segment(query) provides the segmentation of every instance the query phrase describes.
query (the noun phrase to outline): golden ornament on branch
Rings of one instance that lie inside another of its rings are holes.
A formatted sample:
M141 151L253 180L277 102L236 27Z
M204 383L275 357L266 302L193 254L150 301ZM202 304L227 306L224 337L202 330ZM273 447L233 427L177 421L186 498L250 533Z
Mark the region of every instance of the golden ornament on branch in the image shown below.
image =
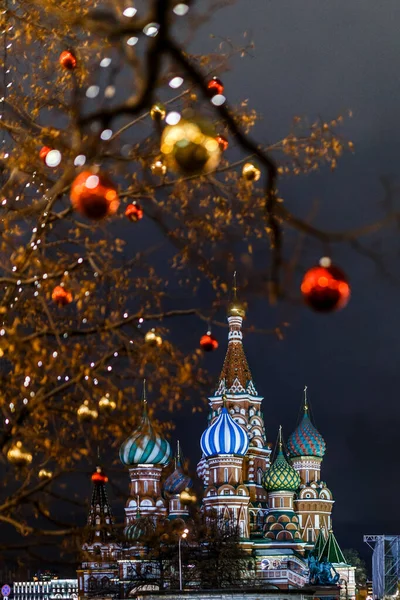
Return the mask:
M150 115L153 120L158 121L164 120L166 116L166 109L165 105L159 102L153 105L150 111Z
M91 421L97 419L98 415L98 411L95 409L91 409L88 400L85 400L82 405L78 408L77 413L79 420L84 421Z
M53 472L45 469L40 469L38 475L39 479L51 479L53 475Z
M150 165L151 172L153 175L161 177L161 176L165 176L167 172L167 167L161 159L157 159Z
M100 399L99 404L99 409L102 411L107 412L111 412L116 409L116 403L114 400L110 399L110 397L109 393L107 393Z
M210 172L216 169L220 161L221 151L213 125L205 119L195 115L191 116L187 115L186 118L181 118L177 124L173 125L167 125L163 132L161 140L161 150L171 168L176 171L188 176Z
M32 461L32 455L29 451L25 449L21 441L18 441L10 447L7 453L7 458L10 463L14 464L19 467L24 467L29 465Z
M257 165L252 162L248 162L243 165L242 171L242 175L245 180L250 181L257 181L260 179L261 175L261 171Z
M154 328L152 329L146 333L145 338L145 342L150 346L156 347L157 346L161 346L163 342L161 335L157 334Z

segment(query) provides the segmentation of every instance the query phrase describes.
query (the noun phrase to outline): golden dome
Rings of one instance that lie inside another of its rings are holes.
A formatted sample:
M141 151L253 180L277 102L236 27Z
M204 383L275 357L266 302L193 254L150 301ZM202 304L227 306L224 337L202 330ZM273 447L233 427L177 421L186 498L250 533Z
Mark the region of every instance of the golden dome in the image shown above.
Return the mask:
M238 316L242 318L245 318L246 314L246 305L235 298L233 301L229 303L227 312L228 316L229 317L234 316Z

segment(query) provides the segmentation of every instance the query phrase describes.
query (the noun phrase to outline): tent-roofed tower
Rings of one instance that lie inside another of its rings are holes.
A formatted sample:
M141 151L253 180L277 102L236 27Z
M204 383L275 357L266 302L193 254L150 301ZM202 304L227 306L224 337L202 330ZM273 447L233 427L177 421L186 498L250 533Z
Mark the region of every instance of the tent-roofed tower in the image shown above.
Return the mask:
M318 557L318 561L322 562L326 561L331 563L334 569L339 573L340 577L342 592L344 592L347 597L355 597L355 567L349 565L340 547L332 530L330 530L324 545Z
M118 543L110 504L107 495L106 486L108 478L101 466L97 466L91 477L93 487L84 542L82 548L84 555L82 567L78 572L78 588L80 597L96 593L109 591L118 570L115 553Z
M334 502L331 491L321 479L321 465L326 448L325 440L312 422L310 416L309 403L307 395L307 385L304 389L303 415L299 424L288 439L288 452L292 466L299 474L301 481L300 488L295 501L295 510L299 517L302 538L307 542L309 549L313 548L321 530L328 532L332 526L331 514Z
M125 530L128 540L130 536L131 527L135 522L138 509L143 517L152 517L156 519L167 515L166 503L162 495L160 481L163 468L169 463L172 454L170 445L166 439L155 430L149 417L145 385L143 381L142 403L143 411L141 420L136 428L132 433L122 444L120 448L120 460L128 468L131 482L130 493L125 509L126 517L126 526Z
M233 420L242 426L246 432L249 440L249 448L244 459L243 472L244 482L250 492L250 521L252 531L256 528L257 522L261 523L266 508L267 494L262 485L262 477L269 464L271 451L267 444L263 414L261 408L263 397L258 395L244 349L242 326L246 313L244 304L237 298L236 274L234 275L233 297L228 307L227 316L229 327L227 351L215 393L209 399L210 410L209 419L209 424L213 423L218 417L222 409L224 397L226 408ZM208 482L207 465L202 460L198 471L206 486ZM257 519L257 513L261 513L261 519Z

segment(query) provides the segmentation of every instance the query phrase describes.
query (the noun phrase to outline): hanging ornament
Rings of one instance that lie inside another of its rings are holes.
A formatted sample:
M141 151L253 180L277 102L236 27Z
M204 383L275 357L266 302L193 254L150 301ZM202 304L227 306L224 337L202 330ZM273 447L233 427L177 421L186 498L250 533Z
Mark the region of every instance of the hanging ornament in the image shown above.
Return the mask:
M71 186L70 198L73 206L76 210L89 219L100 220L107 216L115 214L119 206L119 201L116 189L114 185L109 178L102 174L96 174L90 171L83 171L76 177Z
M210 97L223 94L224 88L224 86L221 80L217 77L213 77L207 84L208 94L209 92Z
M161 177L161 176L165 176L167 172L167 167L161 159L156 159L150 166L151 172L153 175Z
M216 136L215 130L210 122L198 116L188 117L184 119L182 117L177 124L166 126L161 137L161 150L172 169L188 176L205 173L214 170L218 165L220 160L221 152ZM190 110L190 116L193 114Z
M67 50L66 50L62 52L61 53L59 59L61 66L67 70L74 70L77 64L77 60L75 56L71 51Z
M211 333L211 331L207 331L207 333L201 337L200 342L200 346L203 351L208 352L213 351L217 349L219 345L217 340Z
M40 469L38 475L39 479L51 479L53 475L52 471L51 471L44 469Z
M7 453L7 458L10 463L14 464L19 467L24 467L29 465L32 461L32 454L25 449L21 441L18 441L10 447Z
M52 300L59 306L63 306L67 305L71 303L73 299L72 293L64 288L64 287L59 285L54 288L52 294Z
M261 176L261 172L258 166L251 162L248 162L243 165L242 172L242 177L248 181L257 181L259 180Z
M153 346L153 347L157 346L161 346L163 341L161 336L160 335L156 333L155 329L153 328L146 333L145 337L145 341L149 346Z
M135 202L132 203L127 206L125 211L125 215L130 221L135 222L136 222L143 218L143 210L140 205Z
M308 270L304 276L301 286L301 291L306 302L312 309L318 312L330 312L344 307L350 299L350 287L343 271L337 267L333 266L329 258L325 257L320 260L319 265Z
M96 409L91 409L89 405L89 401L85 400L82 405L78 408L77 412L78 418L82 421L90 421L95 419L98 417L98 413Z
M46 146L43 146L40 151L39 154L40 159L45 163L45 160L48 154L51 150L51 148Z
M159 102L156 102L152 107L150 111L150 115L153 120L158 121L164 120L166 116L167 111L165 105Z
M226 151L229 145L227 138L222 135L218 134L216 137L216 141L218 142L220 150L222 152Z
M99 404L99 409L102 411L107 412L111 412L116 409L116 405L115 401L110 399L110 397L109 393L107 393L100 399Z
M108 482L108 478L105 474L102 468L98 466L95 471L92 475L91 478L92 482L106 483Z

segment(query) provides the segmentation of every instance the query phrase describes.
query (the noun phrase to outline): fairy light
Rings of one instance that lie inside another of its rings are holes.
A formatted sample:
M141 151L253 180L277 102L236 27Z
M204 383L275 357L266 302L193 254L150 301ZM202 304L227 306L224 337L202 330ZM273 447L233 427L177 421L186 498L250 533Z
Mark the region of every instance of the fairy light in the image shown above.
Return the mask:
M224 95L220 94L217 94L212 97L211 102L216 106L220 106L224 104L226 100L226 98Z
M130 18L134 17L137 12L137 10L135 7L131 6L126 8L125 9L122 14L123 14L123 16Z
M177 77L173 77L169 82L169 86L173 89L178 89L183 83L183 78L179 76L175 76Z

